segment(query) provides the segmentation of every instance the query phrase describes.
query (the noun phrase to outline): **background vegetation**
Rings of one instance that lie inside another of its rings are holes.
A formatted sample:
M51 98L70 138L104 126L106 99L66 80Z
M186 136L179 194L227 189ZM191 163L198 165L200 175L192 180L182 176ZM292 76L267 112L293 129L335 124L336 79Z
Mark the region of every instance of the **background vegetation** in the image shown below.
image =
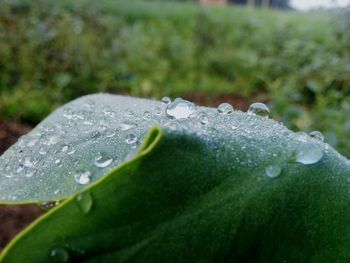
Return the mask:
M209 8L188 2L177 3L134 0L99 0L56 1L52 0L5 0L0 2L0 115L2 119L15 119L33 124L37 123L56 107L81 95L96 92L108 92L160 98L165 95L174 97L195 94L205 96L209 104L215 97L237 95L244 98L269 102L275 117L292 129L308 131L316 129L324 132L327 141L343 153L350 157L350 43L350 23L345 12L324 12L302 13L232 7Z

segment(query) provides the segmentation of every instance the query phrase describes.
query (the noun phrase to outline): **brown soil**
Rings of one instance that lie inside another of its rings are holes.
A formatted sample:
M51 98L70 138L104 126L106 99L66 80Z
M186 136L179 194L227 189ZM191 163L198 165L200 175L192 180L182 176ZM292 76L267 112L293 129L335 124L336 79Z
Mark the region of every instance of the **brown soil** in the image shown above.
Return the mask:
M22 230L43 213L43 211L35 205L0 205L0 220L1 224L0 229L0 251L4 248L7 243L18 233ZM17 138L31 130L31 127L17 123L6 123L0 120L0 155L8 148L17 141Z

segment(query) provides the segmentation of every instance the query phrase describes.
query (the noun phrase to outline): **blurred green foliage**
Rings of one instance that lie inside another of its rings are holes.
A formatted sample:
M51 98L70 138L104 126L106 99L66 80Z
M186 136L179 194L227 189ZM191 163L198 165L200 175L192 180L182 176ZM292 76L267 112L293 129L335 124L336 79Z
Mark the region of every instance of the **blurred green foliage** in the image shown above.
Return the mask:
M343 153L350 157L350 28L347 14L313 13L290 13L271 10L257 10L241 7L223 7L209 8L190 3L161 2L134 0L78 0L74 1L34 0L2 0L0 5L0 113L2 117L37 123L56 107L81 95L96 92L109 92L151 97L172 96L184 96L188 94L199 93L211 98L227 94L232 94L269 101L275 116L293 129L308 130L318 129L325 133L327 141Z

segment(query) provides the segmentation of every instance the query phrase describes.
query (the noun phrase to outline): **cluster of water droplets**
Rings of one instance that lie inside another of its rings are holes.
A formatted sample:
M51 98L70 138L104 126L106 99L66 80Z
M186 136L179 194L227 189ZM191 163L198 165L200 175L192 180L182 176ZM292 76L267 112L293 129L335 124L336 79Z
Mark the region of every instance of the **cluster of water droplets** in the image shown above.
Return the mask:
M293 133L280 124L272 120L266 121L270 113L268 107L262 103L254 103L249 108L248 115L236 110L229 103L222 103L215 109L200 107L189 101L179 98L173 101L168 97L164 97L160 102L126 97L100 94L79 99L68 104L58 110L27 135L22 137L19 142L0 158L0 176L17 183L30 180L32 188L43 189L51 195L59 197L75 192L99 178L134 155L141 144L146 133L152 126L159 125L173 131L194 133L208 144L208 149L215 153L220 148L215 144L223 144L235 154L231 157L244 168L259 167L259 160L269 159L274 161L266 165L265 172L268 177L274 178L282 174L284 165L291 160L305 165L314 164L321 160L324 153L321 144L323 137L320 132L298 135L292 144L287 140L279 140L282 136L293 138ZM274 138L285 145L276 147L276 152L264 149L264 140ZM23 192L16 192L20 199L30 194L28 188L23 186ZM16 200L18 196L10 194L5 196L0 194L0 200ZM34 198L43 199L38 190ZM280 157L288 155L289 160ZM281 153L281 147L286 151ZM221 153L215 155L219 158Z

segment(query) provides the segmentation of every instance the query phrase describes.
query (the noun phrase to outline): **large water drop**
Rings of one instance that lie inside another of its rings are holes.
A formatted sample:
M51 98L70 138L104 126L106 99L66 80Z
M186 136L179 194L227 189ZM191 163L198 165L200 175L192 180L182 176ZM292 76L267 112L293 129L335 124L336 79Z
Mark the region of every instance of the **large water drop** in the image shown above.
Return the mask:
M190 115L194 113L196 109L195 108L195 104L186 100L180 99L182 98L176 98L172 103L168 104L166 110L166 114L170 117L177 119L186 119L190 117Z
M104 156L103 154L99 154L95 159L94 163L96 167L103 168L105 168L112 164L113 160L114 159Z
M90 193L91 192L84 192L80 194L76 197L77 204L79 208L84 214L88 214L90 212L93 205L93 199Z
M130 134L126 137L125 142L128 144L134 144L136 143L138 139L137 136L133 134Z
M199 121L201 125L205 126L209 124L209 120L207 114L203 112L202 112L198 114L197 118Z
M267 176L271 178L275 178L279 176L281 173L282 169L280 165L276 164L272 164L270 165L269 165L265 168L265 172Z
M90 171L84 171L82 172L78 172L75 176L75 181L80 184L85 185L90 183L92 175Z
M135 124L128 122L122 122L120 125L120 130L122 131L126 131L131 129L135 127Z
M229 114L233 112L233 108L232 105L231 105L227 103L223 103L219 105L217 109L219 113L225 115Z
M259 102L251 104L248 110L248 114L252 114L267 118L269 117L270 111L268 107L263 103L260 103Z
M320 161L324 154L321 148L317 143L311 142L306 142L301 144L299 148L297 149L296 158L296 162L298 162L306 165L313 164L318 163L316 162Z
M168 104L171 103L171 99L168 97L166 96L161 99L161 100L164 104Z
M42 210L47 211L48 211L53 208L57 206L57 204L58 206L60 202L58 201L42 201L44 202L39 202L38 205Z
M324 137L322 133L318 131L313 131L312 133L311 131L309 135L311 135L309 136L315 139L323 142L324 141Z
M49 254L52 261L52 262L59 263L64 263L68 262L70 257L68 252L65 248L61 247L54 247L50 252L50 254Z

